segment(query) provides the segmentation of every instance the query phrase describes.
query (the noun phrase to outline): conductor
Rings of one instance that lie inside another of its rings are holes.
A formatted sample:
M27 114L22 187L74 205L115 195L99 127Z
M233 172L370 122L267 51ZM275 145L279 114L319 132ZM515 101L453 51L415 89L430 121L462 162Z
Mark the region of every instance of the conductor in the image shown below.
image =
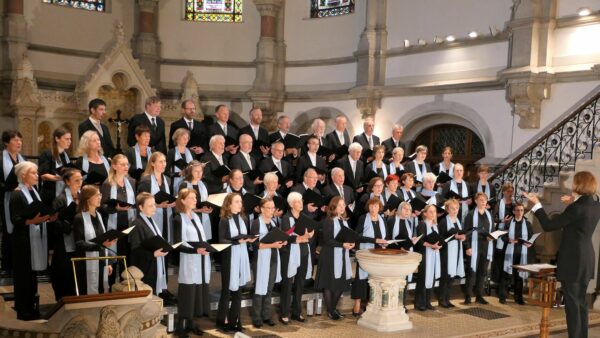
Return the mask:
M572 194L560 198L567 206L563 213L551 220L542 207L537 195L533 193L522 193L533 205L532 210L539 221L544 231L563 230L562 237L558 253L557 266L557 278L561 283L564 296L568 333L569 338L578 338L587 337L588 325L588 308L586 300L586 291L590 280L594 277L595 255L592 240L592 236L600 218L600 203L594 197L598 188L597 180L589 171L580 171L573 176Z

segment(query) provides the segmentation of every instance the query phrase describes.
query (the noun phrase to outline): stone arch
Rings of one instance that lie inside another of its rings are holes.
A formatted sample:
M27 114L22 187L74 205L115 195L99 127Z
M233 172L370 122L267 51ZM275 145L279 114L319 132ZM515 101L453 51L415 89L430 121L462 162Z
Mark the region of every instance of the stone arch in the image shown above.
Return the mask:
M47 149L51 149L52 141L52 134L54 130L54 127L51 121L43 121L38 124L37 130L37 149L38 153L42 151Z
M347 129L350 135L354 135L354 127L352 124L352 118L337 108L326 106L322 106L320 107L316 107L300 113L293 118L293 122L291 125L290 132L298 134L309 133L312 121L317 118L321 118L325 123L326 128L325 133L331 132L335 127L335 117L339 115L345 116L347 120Z
M411 144L420 133L429 128L441 124L456 124L467 128L475 132L482 141L485 148L486 157L494 157L494 143L491 132L488 125L478 112L468 106L455 102L450 101L436 100L436 101L423 104L416 107L410 110L396 122L404 126L404 132L403 139L407 141L407 147L411 148Z

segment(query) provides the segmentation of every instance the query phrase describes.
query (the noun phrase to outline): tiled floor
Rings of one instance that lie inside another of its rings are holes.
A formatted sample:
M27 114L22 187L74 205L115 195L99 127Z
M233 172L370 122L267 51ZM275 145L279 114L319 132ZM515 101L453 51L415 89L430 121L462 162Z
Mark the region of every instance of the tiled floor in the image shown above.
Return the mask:
M252 328L248 309L243 309L243 316L242 320L246 329L244 333L253 337L282 337L299 338L318 337L322 338L357 337L363 338L378 337L485 337L494 336L510 337L537 336L538 328L541 312L539 308L531 306L520 306L510 302L505 305L499 304L496 298L488 297L489 305L461 305L458 300L453 301L458 307L454 309L445 309L436 307L435 311L420 312L411 310L409 314L414 326L410 331L391 333L378 333L361 327L356 324L356 319L350 315L352 300L344 296L339 307L347 317L340 321L331 321L324 315L311 317L304 323L293 322L287 326L279 324L274 327L256 329ZM550 315L551 323L551 330L563 331L550 336L552 337L566 337L563 309L553 309ZM205 337L229 337L214 328L214 310L210 318L203 318L198 320L199 326L205 330ZM495 319L483 319L464 313L461 309L480 308L502 314L507 317ZM40 300L43 305L53 303L54 297L50 284L42 283L39 286ZM600 312L591 312L590 317L590 324L600 325ZM590 328L590 337L600 337L600 326ZM171 277L169 285L172 292L176 293L176 277ZM12 290L11 286L0 287L0 292L8 292ZM10 309L0 315L14 316L14 312ZM218 273L210 284L214 285L218 284ZM275 307L273 319L277 320ZM7 303L8 307L13 304Z

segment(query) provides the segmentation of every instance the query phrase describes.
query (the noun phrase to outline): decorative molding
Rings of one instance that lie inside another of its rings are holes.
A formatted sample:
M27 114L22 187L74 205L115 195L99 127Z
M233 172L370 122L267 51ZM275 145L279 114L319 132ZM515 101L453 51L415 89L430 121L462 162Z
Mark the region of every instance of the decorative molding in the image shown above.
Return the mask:
M278 14L280 9L283 4L283 0L255 0L253 1L261 17L262 16L267 16L276 17Z
M344 57L340 57L324 59L300 60L285 61L285 67L311 67L318 66L339 65L353 63L355 63L357 60L355 56L348 56Z
M59 47L46 45L36 44L29 44L27 49L34 51L64 55L92 58L97 59L103 54L101 52L89 51L76 49Z
M256 62L254 61L249 62L239 61L227 61L205 60L174 59L164 58L158 62L162 65L185 66L211 67L232 68L256 68Z
M59 335L60 338L83 338L92 336L94 333L92 326L86 318L82 315L78 315L70 319L68 323L64 326Z
M100 312L100 316L96 333L96 337L101 338L109 338L122 337L121 332L121 328L117 317L116 310L116 306L107 306L102 308Z
M575 27L588 25L595 24L600 24L600 14L596 14L583 17L576 15L569 16L558 18L556 21L556 28L560 28Z

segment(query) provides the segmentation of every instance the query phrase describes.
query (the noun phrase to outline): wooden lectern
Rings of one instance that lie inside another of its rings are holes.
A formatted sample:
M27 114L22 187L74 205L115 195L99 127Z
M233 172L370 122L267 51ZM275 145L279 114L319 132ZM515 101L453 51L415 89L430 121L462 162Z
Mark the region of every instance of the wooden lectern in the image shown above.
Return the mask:
M549 334L549 330L548 319L550 310L555 303L556 291L556 277L555 279L556 266L548 264L530 264L526 265L513 265L514 269L521 272L528 272L530 275L528 279L528 295L527 302L530 304L540 306L542 307L542 316L540 324L540 337L547 338Z

